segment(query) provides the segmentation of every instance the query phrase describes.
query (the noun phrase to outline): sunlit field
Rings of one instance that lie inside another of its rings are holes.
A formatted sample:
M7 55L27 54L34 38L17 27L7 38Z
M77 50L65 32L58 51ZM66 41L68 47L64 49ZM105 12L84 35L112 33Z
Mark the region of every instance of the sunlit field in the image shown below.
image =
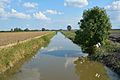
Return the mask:
M32 38L43 35L48 33L50 33L46 31L44 32L1 32L0 35L0 46L6 45L9 44L14 43L28 39Z

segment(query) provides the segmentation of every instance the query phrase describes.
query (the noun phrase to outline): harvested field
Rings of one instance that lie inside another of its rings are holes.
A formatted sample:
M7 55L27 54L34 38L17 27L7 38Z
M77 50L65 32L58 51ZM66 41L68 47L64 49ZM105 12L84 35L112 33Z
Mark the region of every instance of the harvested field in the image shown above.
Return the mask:
M15 43L20 41L24 41L24 40L32 38L43 35L48 33L50 32L3 32L1 33L0 34L0 46L9 45L7 44Z

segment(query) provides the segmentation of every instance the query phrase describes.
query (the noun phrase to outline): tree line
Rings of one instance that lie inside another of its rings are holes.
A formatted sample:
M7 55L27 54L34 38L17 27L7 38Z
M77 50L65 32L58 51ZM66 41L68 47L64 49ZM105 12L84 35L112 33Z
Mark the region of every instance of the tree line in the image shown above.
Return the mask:
M9 31L12 32L22 32L26 31L24 32L31 31L50 31L48 29L42 28L41 30L35 29L37 30L32 30L28 28L23 29L19 28L15 27L17 28L13 28Z

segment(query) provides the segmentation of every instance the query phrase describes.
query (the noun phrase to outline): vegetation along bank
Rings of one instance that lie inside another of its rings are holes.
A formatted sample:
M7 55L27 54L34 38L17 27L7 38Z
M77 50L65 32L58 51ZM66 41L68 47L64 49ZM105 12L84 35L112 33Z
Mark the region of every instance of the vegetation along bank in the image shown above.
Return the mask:
M27 57L27 56L35 54L38 50L39 49L48 43L49 43L50 39L55 35L55 32L49 32L45 35L37 38L31 38L30 40L23 42L19 42L15 45L8 47L0 48L0 56L1 54L0 59L0 73L4 73L7 69L8 70L13 67L17 64L19 64L19 61Z
M114 71L120 75L120 42L119 44L120 38L120 32L119 28L118 30L113 30L111 29L112 27L109 17L106 12L105 9L97 7L93 7L95 8L89 9L84 11L83 14L82 18L78 24L80 27L80 29L75 31L69 31L69 29L66 33L66 31L61 32L66 35L66 37L70 38L72 41L80 46L81 46L82 51L89 54L88 58L89 57L92 61L93 60L101 62Z
M109 38L109 39L106 43L106 45L102 46L97 49L96 50L96 54L95 54L91 56L89 56L90 59L101 62L108 67L120 75L120 43L111 41L111 38ZM66 37L70 39L74 42L75 36L75 31L62 31L62 32ZM120 30L117 31L117 33L116 30L111 30L110 36L111 36L116 33L116 36L120 34Z

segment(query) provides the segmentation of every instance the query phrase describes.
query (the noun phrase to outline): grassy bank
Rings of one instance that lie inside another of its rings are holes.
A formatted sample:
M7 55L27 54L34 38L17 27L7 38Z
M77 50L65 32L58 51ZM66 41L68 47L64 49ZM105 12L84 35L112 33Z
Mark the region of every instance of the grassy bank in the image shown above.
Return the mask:
M75 37L75 31L61 31L62 33L63 34L68 38L72 40L73 41Z
M120 75L120 43L110 41L109 39L108 41L104 42L107 44L97 49L96 50L96 54L95 54L91 56L88 57L92 60L98 61L102 63L114 71ZM74 40L75 36L75 31L62 31L63 34L67 37L72 40ZM115 33L117 34L115 35L119 35L120 34L120 30L112 30L110 31L111 35Z
M106 45L103 46L97 49L96 50L96 54L93 55L89 57L90 59L101 62L102 63L111 69L115 72L120 75L120 43L115 43L111 41L107 41Z
M17 63L18 65L20 60L25 58L30 55L34 54L39 50L37 49L41 49L39 48L47 44L48 42L49 44L50 39L56 34L54 32L50 32L50 33L46 35L39 38L34 38L29 41L21 43L18 42L18 44L10 47L0 49L0 73L2 73L9 69L13 67L14 67Z

